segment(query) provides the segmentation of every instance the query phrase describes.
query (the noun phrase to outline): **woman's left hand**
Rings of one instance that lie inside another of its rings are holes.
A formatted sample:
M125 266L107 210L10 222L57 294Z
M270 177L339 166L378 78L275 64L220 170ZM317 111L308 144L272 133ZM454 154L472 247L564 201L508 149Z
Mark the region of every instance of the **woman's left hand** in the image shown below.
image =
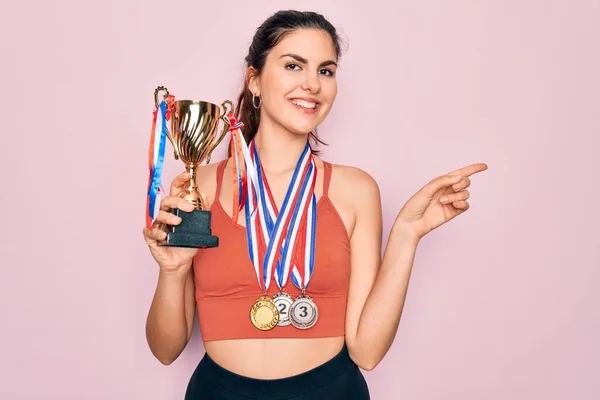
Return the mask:
M487 165L482 163L476 163L441 176L434 179L424 186L407 201L399 213L395 223L400 224L410 232L418 240L431 231L468 210L469 206L467 200L471 194L466 189L472 184L468 176L487 170Z

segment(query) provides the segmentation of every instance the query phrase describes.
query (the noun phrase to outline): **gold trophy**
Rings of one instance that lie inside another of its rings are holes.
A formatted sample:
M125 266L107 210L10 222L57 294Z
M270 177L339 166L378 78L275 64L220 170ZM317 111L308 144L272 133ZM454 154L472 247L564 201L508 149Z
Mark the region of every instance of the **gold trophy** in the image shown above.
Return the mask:
M205 160L209 164L211 154L220 143L229 130L230 124L226 116L233 108L232 102L227 100L222 103L223 112L217 105L209 102L196 100L176 100L170 106L170 126L167 130L167 137L173 146L175 160L180 159L184 162L186 170L190 173L191 177L187 187L180 196L189 202L194 206L194 211L186 212L176 208L172 212L183 220L177 226L169 226L165 246L200 248L217 247L219 242L218 237L212 235L211 224L211 212L204 209L196 183L196 170L199 164ZM164 91L165 99L170 95L167 87L159 86L154 91L155 105L159 105L158 98L159 92ZM219 119L223 121L224 125L221 133L217 135Z

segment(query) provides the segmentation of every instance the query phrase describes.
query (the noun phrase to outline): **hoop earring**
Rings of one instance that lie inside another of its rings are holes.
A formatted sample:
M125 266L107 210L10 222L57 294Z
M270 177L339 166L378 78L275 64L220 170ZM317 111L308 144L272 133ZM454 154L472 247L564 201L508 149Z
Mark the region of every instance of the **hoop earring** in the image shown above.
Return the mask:
M259 97L258 95L259 103L257 107L255 100L256 97L253 93L252 98L252 104L254 108L258 109L260 108L262 104L262 100L260 96Z

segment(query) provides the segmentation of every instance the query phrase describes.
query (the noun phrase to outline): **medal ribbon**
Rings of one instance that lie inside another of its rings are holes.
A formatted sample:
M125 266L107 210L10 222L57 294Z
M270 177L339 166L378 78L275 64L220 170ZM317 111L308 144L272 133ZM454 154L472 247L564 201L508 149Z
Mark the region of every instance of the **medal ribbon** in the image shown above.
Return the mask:
M308 212L312 219L309 229L315 227L316 213L311 213L315 208L316 198L314 194L314 190L317 174L317 170L314 161L311 155L307 171L303 176L302 185L299 200L295 204L290 223L290 227L288 230L280 252L281 257L278 262L275 272L275 279L280 289L283 289L290 275L292 262L294 263L294 269L305 266L307 261L314 265L314 242L301 241L306 237L306 232L300 232L301 226L301 222L306 220L306 213ZM270 214L271 218L276 218L278 211L265 177L264 182L270 202L266 203L266 208ZM294 250L296 242L301 242L300 247L304 249L301 255L305 257L297 257ZM308 144L304 151L311 152ZM307 274L309 280L311 274ZM295 255L294 260L291 256ZM306 228L306 221L304 225Z
M233 170L233 205L234 211L232 217L237 223L239 210L245 206L246 228L249 255L254 267L259 286L265 293L268 289L273 272L264 263L264 255L269 235L261 226L258 219L258 206L260 202L260 191L258 185L258 179L250 151L241 132L241 124L230 111L228 118L232 127L232 149L236 150L231 152L235 162Z
M311 210L310 204L314 204L314 189L316 178L316 169L308 142L298 161L280 211L278 211L267 181L263 173L255 142L251 142L249 146L245 143L244 137L240 134L236 136L232 135L232 148L237 149L232 154L235 161L234 178L233 187L246 193L245 199L240 194L234 194L234 208L241 209L245 204L246 228L249 254L261 289L266 293L274 272L278 286L283 287L291 272L292 255L298 227L304 213ZM306 243L307 247L303 254L314 252L314 244ZM237 120L229 118L233 126L237 125ZM245 171L244 177L239 171ZM317 216L313 213L311 220ZM307 200L312 196L312 202ZM314 221L310 226L315 227Z
M240 129L244 124L236 118L231 111L227 115L230 125L229 131L231 132L230 151L235 160L232 173L233 187L233 205L232 222L237 223L239 216L239 212L245 204L247 192L246 189L247 182L246 171L246 164L241 162L244 158L242 147L245 143Z
M304 252L303 256L296 262L292 270L292 280L295 286L299 288L304 293L312 277L314 269L314 261L316 237L316 198L313 194L308 206L308 211L304 219L303 224L305 229L300 228L300 231L303 237L301 238L300 243L299 250Z
M164 192L161 184L162 170L164 162L164 156L166 144L167 128L167 122L170 118L171 106L174 100L174 96L170 95L164 100L160 104L156 106L153 112L153 118L149 148L148 158L149 164L149 173L146 206L146 225L149 229L158 213L160 204L157 200L158 196Z
M307 144L298 161L280 212L278 211L267 181L262 172L259 158L255 146L253 146L253 154L257 171L261 202L259 206L259 216L261 220L261 226L265 226L268 232L272 232L272 236L267 239L269 244L265 256L265 262L268 266L269 270L277 265L275 269L275 280L280 288L284 287L291 271L291 254L290 247L294 247L298 224L294 221L300 221L302 213L298 211L304 211L307 200L313 193L316 176L316 170L310 148Z

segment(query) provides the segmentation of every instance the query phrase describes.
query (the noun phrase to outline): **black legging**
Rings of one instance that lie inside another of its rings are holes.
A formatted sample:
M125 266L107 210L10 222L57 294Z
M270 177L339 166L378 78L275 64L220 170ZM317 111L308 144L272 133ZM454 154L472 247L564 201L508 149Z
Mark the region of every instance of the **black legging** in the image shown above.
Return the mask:
M258 379L242 376L225 369L217 364L206 353L199 363L190 380L184 400L276 400L325 400L366 400L370 399L368 388L362 373L349 356L346 345L342 350L329 361L309 371L289 377L277 379Z

